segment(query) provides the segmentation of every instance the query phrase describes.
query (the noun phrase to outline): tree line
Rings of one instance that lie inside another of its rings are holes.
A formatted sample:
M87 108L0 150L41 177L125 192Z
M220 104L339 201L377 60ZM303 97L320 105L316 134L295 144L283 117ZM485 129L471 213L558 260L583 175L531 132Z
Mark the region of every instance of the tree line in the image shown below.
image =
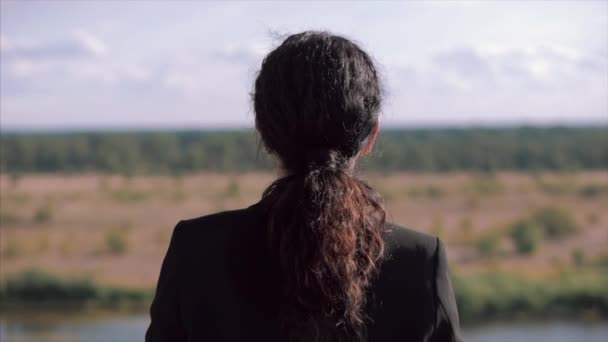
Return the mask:
M102 172L128 174L145 173L186 173L204 170L221 171L271 170L275 164L262 148L259 137L254 130L220 131L179 131L31 133L3 132L0 136L0 168L5 173L66 172ZM491 171L496 170L553 170L608 169L608 126L596 127L555 127L551 128L529 127L507 128L427 129L385 129L380 135L373 153L363 161L363 169L387 172L396 171L426 171L439 172L457 170Z

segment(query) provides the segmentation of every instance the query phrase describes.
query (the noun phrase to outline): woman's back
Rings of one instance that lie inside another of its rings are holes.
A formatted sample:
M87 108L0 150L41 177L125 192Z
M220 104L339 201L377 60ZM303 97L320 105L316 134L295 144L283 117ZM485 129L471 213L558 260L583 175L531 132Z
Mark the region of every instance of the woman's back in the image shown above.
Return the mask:
M279 286L273 268L273 263L265 247L266 219L260 203L245 209L224 212L180 222L175 229L166 259L163 264L156 297L151 310L152 322L147 334L146 341L283 341L277 317ZM458 341L459 323L455 300L447 271L445 252L441 242L436 238L388 223L383 237L387 248L387 256L369 290L365 313L369 318L365 328L368 341Z
M371 151L379 131L379 114L383 95L379 77L371 57L351 40L325 32L304 32L292 35L266 56L255 82L253 97L255 124L264 148L280 162L282 175L265 190L259 203L246 209L212 215L178 224L163 266L152 310L152 322L147 335L148 341L237 341L241 340L322 341L446 341L457 339L458 319L443 248L437 239L388 224L382 197L356 174L356 162Z

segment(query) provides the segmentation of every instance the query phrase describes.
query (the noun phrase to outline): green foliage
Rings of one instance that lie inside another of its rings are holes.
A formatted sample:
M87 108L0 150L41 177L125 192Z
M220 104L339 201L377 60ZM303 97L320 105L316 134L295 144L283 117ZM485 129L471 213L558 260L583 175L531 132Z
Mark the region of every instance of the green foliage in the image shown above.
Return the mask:
M481 256L486 257L492 257L496 255L499 250L501 240L501 236L497 234L488 234L483 236L478 240L477 244L477 248Z
M93 283L87 279L80 279L64 280L54 275L36 270L30 270L17 277L8 279L4 285L4 294L7 298L24 302L65 301L85 301L94 298L96 294L96 289Z
M605 254L600 256L594 261L594 265L599 268L603 270L603 272L607 272L608 270L608 254Z
M63 307L69 304L82 304L95 303L106 306L114 306L124 304L138 304L144 306L148 305L152 295L149 291L133 289L126 289L111 287L105 287L95 283L92 279L84 277L76 278L63 278L56 275L39 270L30 270L9 278L0 286L0 302L3 306L13 304L18 308L24 305L40 306L53 304Z
M509 274L492 272L453 278L453 282L460 315L463 324L486 320L506 319L526 317L550 318L548 317L565 318L581 317L591 314L601 317L608 317L608 279L606 275L565 274L560 277L540 280L531 280Z
M269 169L273 167L272 159L259 149L259 139L254 130L235 130L229 131L130 132L36 133L3 133L0 139L0 168L11 175L26 172L77 172L96 171L132 175L136 173L164 173L179 174L203 170L226 171L240 171ZM387 129L381 132L375 151L369 158L365 158L366 169L388 172L401 170L432 171L475 170L486 172L503 169L516 170L547 170L608 169L608 127L563 128L524 128L425 129ZM582 192L588 195L595 193L598 189L589 189Z
M461 323L468 324L489 320L523 318L550 318L573 319L593 315L605 319L608 315L608 276L603 274L565 273L560 276L539 280L532 280L511 274L492 272L452 277ZM148 290L128 289L102 286L87 278L63 278L41 271L34 270L8 278L0 286L0 304L3 308L9 306L21 309L25 304L32 307L55 304L64 307L69 304L79 305L115 307L125 305L136 305L140 307L148 307L154 293Z
M40 207L36 209L32 217L32 221L37 224L42 224L50 222L52 220L53 214L52 208L48 204Z
M105 241L106 250L111 254L118 255L122 254L126 252L128 247L128 239L126 230L122 229L113 229L106 234Z
M579 189L579 192L580 196L587 198L591 198L603 195L608 195L608 185L592 184L588 184L583 186Z
M531 216L531 220L536 222L542 229L544 235L550 238L559 238L570 235L576 231L576 224L574 219L570 213L564 209L552 207L547 207L537 211Z
M523 254L533 254L537 250L543 239L543 232L538 223L532 220L525 220L515 224L512 229L511 233L511 237L518 253Z
M583 267L586 261L586 257L585 253L582 249L578 248L572 252L572 261L574 265L578 268L579 268Z

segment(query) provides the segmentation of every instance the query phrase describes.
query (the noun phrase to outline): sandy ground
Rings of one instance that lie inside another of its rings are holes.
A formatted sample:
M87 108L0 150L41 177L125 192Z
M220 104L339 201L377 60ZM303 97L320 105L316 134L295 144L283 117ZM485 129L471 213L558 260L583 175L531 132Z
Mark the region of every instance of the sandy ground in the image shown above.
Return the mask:
M18 178L0 175L0 276L4 278L27 269L36 268L67 275L89 275L106 284L139 287L153 287L174 225L181 219L199 216L223 210L245 207L257 201L265 187L277 177L269 173L233 174L204 173L179 177L159 176L140 176L129 178L96 174L72 175L27 175ZM388 175L374 174L361 175L382 193L387 204L389 220L410 228L440 236L447 244L452 269L460 273L491 269L518 272L533 276L544 276L571 266L574 251L581 250L587 263L607 254L608 234L608 173L599 171L562 174L499 173L491 176L469 173L430 174L397 173ZM483 258L477 248L477 240L488 233L505 231L509 225L536 210L548 206L564 209L575 218L577 229L576 234L557 240L545 240L538 251L530 256L519 256L508 239L503 239L495 257Z

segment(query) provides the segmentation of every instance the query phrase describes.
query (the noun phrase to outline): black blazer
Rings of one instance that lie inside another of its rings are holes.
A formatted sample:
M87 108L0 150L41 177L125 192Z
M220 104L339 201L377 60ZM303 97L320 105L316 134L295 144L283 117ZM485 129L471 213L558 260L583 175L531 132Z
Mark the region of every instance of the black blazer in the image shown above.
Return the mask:
M278 290L272 287L269 256L265 253L264 217L259 203L245 209L223 212L189 220L180 221L174 229L170 244L160 272L156 293L150 310L151 322L146 334L146 342L164 341L168 342L191 341L280 341L278 323L275 317ZM447 266L445 251L440 239L387 223L387 231L384 235L388 256L381 266L379 275L372 285L365 312L371 319L367 331L368 341L460 341L458 312Z

